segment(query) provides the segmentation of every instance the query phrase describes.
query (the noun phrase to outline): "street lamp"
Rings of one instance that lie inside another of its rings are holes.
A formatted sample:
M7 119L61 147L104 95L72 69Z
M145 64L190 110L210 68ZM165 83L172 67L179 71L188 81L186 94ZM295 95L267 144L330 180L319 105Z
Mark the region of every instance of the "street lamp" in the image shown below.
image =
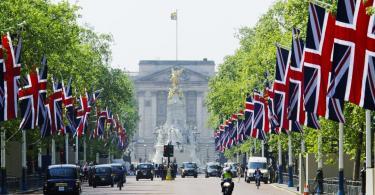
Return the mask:
M146 162L147 156L147 145L145 144L143 145L145 150L144 153L145 153L144 162Z
M207 154L206 158L207 157L206 163L207 162L208 164L209 158L209 150L208 152L209 148L208 149L209 145L206 145Z

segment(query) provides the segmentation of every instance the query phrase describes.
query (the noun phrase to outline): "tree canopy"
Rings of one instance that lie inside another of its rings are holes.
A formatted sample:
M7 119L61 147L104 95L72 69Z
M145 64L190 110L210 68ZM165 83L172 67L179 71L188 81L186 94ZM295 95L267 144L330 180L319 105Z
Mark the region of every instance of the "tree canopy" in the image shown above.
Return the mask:
M43 56L47 57L48 65L48 92L52 90L51 85L52 77L56 78L60 81L67 83L70 78L72 79L72 87L76 93L72 94L77 97L84 94L85 91L92 92L99 89L103 89L102 94L96 105L102 109L109 108L115 114L119 114L119 121L124 122L128 135L131 136L134 132L138 116L134 96L134 87L132 82L124 70L116 69L110 67L111 59L111 47L113 43L113 37L109 34L103 34L95 32L93 28L78 23L80 7L76 5L71 4L67 1L61 1L57 2L49 0L1 0L0 3L1 10L0 15L0 31L2 35L8 32L12 35L21 35L23 43L21 59L23 74L26 74L31 66L39 66ZM18 131L19 119L12 121L2 122L1 125L7 132L7 137ZM28 132L28 136L35 137L29 142L32 142L39 138L39 130ZM91 115L94 115L95 111L93 108ZM20 135L15 134L14 140ZM19 36L12 36L16 38Z
M269 80L273 81L276 61L276 50L275 43L290 48L292 39L291 31L293 27L301 29L301 36L305 37L306 33L309 1L305 0L292 0L284 1L278 0L270 7L266 13L262 15L254 27L244 27L239 30L236 37L240 40L240 45L233 55L226 57L223 63L219 65L219 70L216 76L211 79L209 83L209 94L206 102L210 115L209 125L215 129L221 124L223 119L238 111L244 104L246 93L251 93L253 89L257 89L263 90L265 81L263 74L267 71L270 73ZM304 135L293 134L294 153L298 153L300 149L300 141L303 135L306 141L307 152L313 153L317 153L317 146L318 134L323 134L323 154L334 153L338 151L338 125L337 123L320 118L322 130L317 130L304 128ZM358 148L363 149L359 157L363 160L364 143L358 143L358 140L364 130L365 117L363 109L348 103L345 103L345 140L344 151L353 158L357 158ZM230 150L226 151L226 156L230 157L237 151L248 152L253 141L248 139L245 143ZM271 150L277 151L277 145L278 135L268 135L268 142ZM281 135L283 150L287 150L287 136ZM328 5L334 5L333 1L326 0L324 5L334 12L336 8ZM327 159L327 163L338 159Z

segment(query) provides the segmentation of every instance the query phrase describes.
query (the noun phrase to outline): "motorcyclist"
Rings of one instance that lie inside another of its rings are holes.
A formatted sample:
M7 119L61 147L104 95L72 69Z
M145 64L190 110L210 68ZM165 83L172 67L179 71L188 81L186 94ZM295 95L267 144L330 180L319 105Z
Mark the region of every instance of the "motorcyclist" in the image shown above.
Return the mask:
M224 190L223 187L224 182L230 182L231 184L230 191L232 192L234 188L234 182L232 180L233 176L231 170L230 172L230 167L226 167L224 170L224 173L222 175L222 181L221 183L222 191Z

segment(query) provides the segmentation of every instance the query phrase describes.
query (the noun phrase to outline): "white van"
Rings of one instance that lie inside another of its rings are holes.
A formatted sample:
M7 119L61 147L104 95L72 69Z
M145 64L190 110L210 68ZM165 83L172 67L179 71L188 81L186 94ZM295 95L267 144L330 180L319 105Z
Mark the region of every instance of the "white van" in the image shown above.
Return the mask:
M267 167L267 159L264 157L249 157L247 167L246 165L245 177L245 181L248 183L250 183L250 181L255 181L254 174L254 172L258 167L262 174L262 180L264 183L268 183L269 179L269 173Z

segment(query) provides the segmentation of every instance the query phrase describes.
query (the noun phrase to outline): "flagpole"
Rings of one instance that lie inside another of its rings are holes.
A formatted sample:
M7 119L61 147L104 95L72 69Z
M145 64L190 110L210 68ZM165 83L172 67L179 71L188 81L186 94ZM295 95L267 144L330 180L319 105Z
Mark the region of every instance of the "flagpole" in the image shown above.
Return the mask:
M27 190L27 186L26 177L27 171L26 154L26 131L24 130L22 130L22 154L21 158L22 162L22 174L21 187L21 191L25 191Z
M340 122L339 125L339 182L338 195L343 195L345 194L344 189L344 155L343 146L344 128L344 124Z
M239 120L237 115L237 124L236 122L237 130L236 128L237 133L236 136L237 134L236 139L237 139L236 142L238 145L238 139L239 141L238 136L239 138L238 129L238 120ZM237 163L239 163L239 151L237 151Z
M52 165L56 164L56 148L55 141L54 137L52 137L51 152L52 153L51 156L51 163Z
M178 10L176 8L176 63L178 60L178 13L177 15Z
M2 131L1 132L1 186L0 193L3 194L7 194L7 187L6 166L6 150L5 145L6 139L6 130L2 127L1 126Z
M366 194L373 194L375 193L374 175L374 169L372 166L372 156L371 147L372 143L371 136L372 136L371 129L371 112L370 110L366 110L365 115L366 113L366 185Z
M319 130L318 139L318 156L317 154L318 160L318 168L316 177L318 181L317 181L318 183L317 194L319 194L323 193L323 163L322 146L322 130Z
M69 156L68 151L69 147L68 149L69 145L69 137L68 133L65 133L65 160L66 162L64 163L69 164L69 158L68 160Z
M38 148L38 172L40 176L42 173L41 169L42 171L42 149L40 145Z
M264 145L264 140L261 140L261 153L263 154L261 154L263 158L265 155L265 153L264 148L265 150Z
M86 141L86 135L83 140L83 160L84 162L82 163L86 163L86 159L87 161L86 156L86 150L87 146Z
M293 166L292 149L292 137L291 133L293 132L289 131L288 136L288 177L289 175L288 183L288 187L293 187Z
M304 190L304 185L305 185L307 181L308 183L308 179L306 179L305 169L304 162L305 146L304 137L302 133L301 144L301 153L299 155L299 186L300 192L303 188Z
M75 150L76 148L75 155L75 164L78 165L79 161L79 142L78 131L76 131L76 141L75 139L76 143L75 146L76 146Z
M278 162L279 160L278 165L279 163L278 170L279 175L278 178L278 182L279 184L283 184L283 180L282 167L282 154L281 139L281 135L279 135L278 140L278 159L279 157Z

